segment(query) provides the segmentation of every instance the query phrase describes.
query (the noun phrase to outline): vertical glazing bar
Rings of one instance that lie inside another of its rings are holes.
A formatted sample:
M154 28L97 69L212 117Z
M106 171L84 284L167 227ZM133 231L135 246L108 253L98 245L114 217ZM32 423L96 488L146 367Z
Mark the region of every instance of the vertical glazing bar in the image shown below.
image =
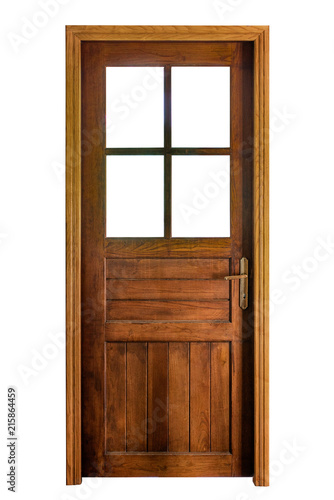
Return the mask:
M164 71L164 146L165 150L164 165L164 238L171 238L171 156L170 152L171 144L171 66L165 66Z

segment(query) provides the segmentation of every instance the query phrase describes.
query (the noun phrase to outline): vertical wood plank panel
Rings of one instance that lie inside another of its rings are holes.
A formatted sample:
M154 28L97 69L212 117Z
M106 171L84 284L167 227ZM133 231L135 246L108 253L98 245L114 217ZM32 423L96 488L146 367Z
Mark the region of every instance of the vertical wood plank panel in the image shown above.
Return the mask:
M168 387L168 343L154 343L148 343L148 416L147 429L148 451L167 451L168 445L168 403L167 399Z
M126 359L126 343L107 343L106 346L106 450L110 452L113 451L126 451Z
M189 343L181 342L171 342L169 345L169 443L168 450L174 452L184 452L189 451Z
M147 435L146 431L147 423L147 343L127 343L127 409L126 413L127 421L126 427L127 431L127 440L126 447L127 451L146 451L147 447Z
M190 452L203 452L210 451L210 344L207 342L195 343L190 343Z
M211 343L211 452L223 451L225 452L230 451L230 369L229 359L230 355L228 342Z

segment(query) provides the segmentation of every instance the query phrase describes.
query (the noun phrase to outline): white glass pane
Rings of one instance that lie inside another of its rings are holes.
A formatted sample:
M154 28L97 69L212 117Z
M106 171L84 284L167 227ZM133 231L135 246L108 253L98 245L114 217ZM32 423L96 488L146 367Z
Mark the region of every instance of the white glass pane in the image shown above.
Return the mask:
M230 237L230 156L172 156L172 237Z
M164 138L164 114L163 91L164 71L162 67L106 67L106 147L162 147Z
M177 147L229 147L230 143L230 67L172 67L172 146Z
M115 156L107 156L106 211L106 237L162 237L164 233L164 161L163 156Z

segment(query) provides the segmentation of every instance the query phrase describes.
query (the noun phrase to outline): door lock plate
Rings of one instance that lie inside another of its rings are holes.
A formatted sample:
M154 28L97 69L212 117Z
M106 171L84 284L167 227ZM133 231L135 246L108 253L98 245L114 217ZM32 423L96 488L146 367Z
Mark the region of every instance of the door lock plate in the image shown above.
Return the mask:
M225 276L224 279L227 280L239 280L239 303L240 307L244 310L248 307L248 259L244 257L240 259L240 275Z
M240 280L239 288L240 292L240 298L239 300L241 309L245 310L248 306L248 259L244 257L240 259L240 274L245 274L243 275L247 276Z

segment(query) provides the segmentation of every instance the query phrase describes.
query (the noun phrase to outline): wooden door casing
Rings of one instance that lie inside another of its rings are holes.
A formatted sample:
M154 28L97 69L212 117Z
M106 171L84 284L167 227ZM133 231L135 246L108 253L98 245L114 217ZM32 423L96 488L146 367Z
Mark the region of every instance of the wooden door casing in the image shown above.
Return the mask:
M83 45L87 41L169 41L248 41L254 46L254 73L253 77L254 97L253 122L254 126L253 165L253 215L251 223L253 230L253 301L254 315L247 322L247 327L254 335L254 484L258 486L269 486L269 351L269 178L269 26L66 26L66 242L66 420L66 478L67 484L80 484L82 479L82 454L81 419L83 400L81 388L81 367L82 363L81 348L81 250L82 246L81 233L82 212L81 207L81 108L82 104L81 81L81 57Z
M82 153L82 416L83 475L115 476L132 475L237 476L253 474L253 341L251 325L252 309L242 313L238 305L238 287L236 283L223 283L225 274L239 274L238 261L244 254L252 261L252 119L252 45L243 43L215 44L211 51L207 44L173 44L173 64L182 56L182 64L188 64L187 55L195 65L202 52L212 55L207 64L231 65L231 223L232 231L231 238L197 239L175 238L123 239L105 238L105 168L104 129L105 66L121 64L156 65L171 61L167 43L136 44L92 43L86 42L82 51L82 139L85 146ZM172 280L182 284L176 292ZM203 287L201 280L206 280L209 287ZM250 280L250 300L252 296L252 280Z

